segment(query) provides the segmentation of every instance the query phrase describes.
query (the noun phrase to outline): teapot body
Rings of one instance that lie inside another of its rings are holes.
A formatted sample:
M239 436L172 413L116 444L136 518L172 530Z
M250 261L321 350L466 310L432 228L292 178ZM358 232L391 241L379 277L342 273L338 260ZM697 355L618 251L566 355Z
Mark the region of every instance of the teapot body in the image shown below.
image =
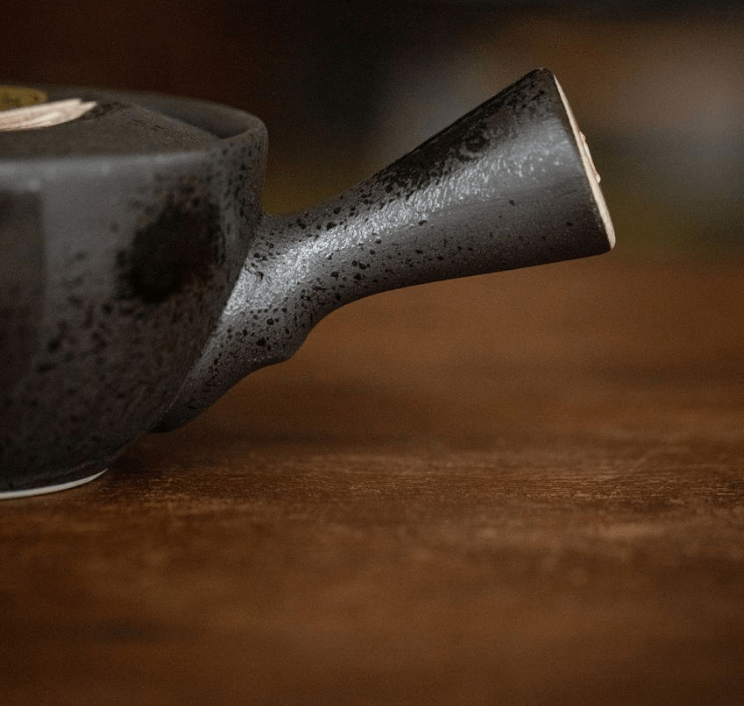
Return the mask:
M102 471L132 440L153 427L166 410L216 324L238 276L260 217L260 193L263 185L267 143L264 125L248 114L198 102L152 97L160 111L164 100L171 115L188 109L191 121L220 126L224 136L176 149L150 148L147 134L162 128L157 119L142 130L142 116L121 106L128 94L87 94L105 114L48 129L26 132L22 143L25 154L12 154L0 164L0 492L72 481ZM95 141L130 129L132 142L121 155ZM58 154L38 156L34 142L52 137ZM81 149L75 132L85 129L88 146ZM137 95L138 105L148 105L148 96ZM0 133L7 143L18 135Z

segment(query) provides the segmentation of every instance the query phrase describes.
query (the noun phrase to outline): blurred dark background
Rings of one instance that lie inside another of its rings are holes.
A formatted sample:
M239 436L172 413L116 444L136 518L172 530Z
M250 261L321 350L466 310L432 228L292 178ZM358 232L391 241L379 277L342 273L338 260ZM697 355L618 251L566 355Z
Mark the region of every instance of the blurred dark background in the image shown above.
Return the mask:
M722 257L742 248L744 221L744 15L735 3L513 2L437 1L253 2L246 0L79 0L75 3L41 0L31 3L5 3L1 12L0 80L101 86L160 91L227 103L254 112L268 125L271 144L265 207L273 211L294 210L329 195L374 172L534 67L547 66L559 76L592 148L618 232L619 253L689 253Z

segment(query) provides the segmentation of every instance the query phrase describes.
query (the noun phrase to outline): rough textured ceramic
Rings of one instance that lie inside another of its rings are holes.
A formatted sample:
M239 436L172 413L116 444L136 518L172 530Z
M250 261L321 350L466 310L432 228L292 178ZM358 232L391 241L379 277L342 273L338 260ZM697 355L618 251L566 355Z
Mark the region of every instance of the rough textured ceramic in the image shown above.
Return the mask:
M0 131L0 492L25 491L72 483L100 472L126 447L148 431L172 429L193 418L249 372L292 356L315 324L331 310L370 294L402 286L599 254L611 249L615 237L589 158L559 86L550 72L538 69L375 176L312 210L284 216L265 215L260 208L268 139L262 122L241 111L196 101L142 94L49 88L49 100L78 99L96 106L75 119L45 128Z

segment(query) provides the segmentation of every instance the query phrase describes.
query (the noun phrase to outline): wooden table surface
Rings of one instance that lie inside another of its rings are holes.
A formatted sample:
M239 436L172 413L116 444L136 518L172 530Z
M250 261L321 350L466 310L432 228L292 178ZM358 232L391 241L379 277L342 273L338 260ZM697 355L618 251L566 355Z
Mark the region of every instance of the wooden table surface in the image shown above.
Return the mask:
M146 437L98 481L67 493L0 504L0 704L11 705L439 704L744 704L744 281L744 262L673 261L612 256L423 287L371 298L335 313L320 325L294 360L253 375L198 421L172 434Z

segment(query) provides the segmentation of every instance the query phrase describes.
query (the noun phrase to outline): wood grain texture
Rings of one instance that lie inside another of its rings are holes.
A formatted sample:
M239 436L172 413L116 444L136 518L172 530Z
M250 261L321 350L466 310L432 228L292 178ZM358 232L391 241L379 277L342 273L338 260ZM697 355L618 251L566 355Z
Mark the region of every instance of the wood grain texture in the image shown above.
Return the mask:
M614 256L423 287L367 299L328 317L293 361L255 374L199 420L175 433L145 438L99 481L68 493L0 504L0 686L3 704L464 704L741 704L744 694L744 263L636 262Z

